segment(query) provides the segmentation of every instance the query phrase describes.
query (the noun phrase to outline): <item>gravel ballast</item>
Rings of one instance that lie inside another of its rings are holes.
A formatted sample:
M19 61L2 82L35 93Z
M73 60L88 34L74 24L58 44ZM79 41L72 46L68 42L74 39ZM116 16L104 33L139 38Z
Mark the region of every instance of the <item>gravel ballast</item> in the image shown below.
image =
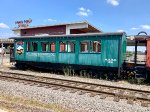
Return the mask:
M17 73L27 74L31 75L42 76L54 78L64 79L78 81L91 83L98 84L109 85L113 86L122 87L134 89L143 90L150 91L150 86L144 85L131 84L127 82L124 81L114 82L103 80L96 79L84 78L79 77L67 76L59 75L48 73L42 73L38 71L32 71L28 70L28 71L15 70L11 70L8 68L4 67L0 69L0 71L5 71Z
M20 84L15 82L12 82L0 81L0 94L3 94L10 95L18 97L27 98L40 101L47 103L54 103L59 104L66 108L70 108L75 110L78 112L78 111L83 112L150 112L150 107L141 107L141 106L137 104L131 105L126 103L126 101L115 102L111 100L109 99L111 98L101 99L100 100L100 96L91 97L90 98L88 94L80 95L79 96L77 91L77 93L69 93L69 91L63 92L59 90L52 90L52 88L46 89L47 88L33 86Z

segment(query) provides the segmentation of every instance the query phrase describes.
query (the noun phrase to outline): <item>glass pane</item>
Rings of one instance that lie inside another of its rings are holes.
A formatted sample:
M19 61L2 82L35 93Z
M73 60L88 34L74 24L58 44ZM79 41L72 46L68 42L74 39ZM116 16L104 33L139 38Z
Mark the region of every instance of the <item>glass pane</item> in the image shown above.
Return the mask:
M26 50L29 51L29 42L27 42L26 45Z
M101 43L98 41L93 41L91 42L92 48L92 52L96 52L96 53L101 51Z
M37 51L38 49L38 44L36 42L32 42L33 51Z
M31 43L29 42L27 42L27 51L32 51L31 48Z
M83 52L88 52L88 49L89 41L82 41L80 44L80 51Z
M45 42L40 43L42 44L42 51L48 51L48 44L49 43Z
M60 45L60 52L66 52L67 50L67 46L65 42L61 42Z
M73 42L68 42L68 52L75 52L75 43Z
M51 43L50 44L50 52L55 52L55 43L53 42Z

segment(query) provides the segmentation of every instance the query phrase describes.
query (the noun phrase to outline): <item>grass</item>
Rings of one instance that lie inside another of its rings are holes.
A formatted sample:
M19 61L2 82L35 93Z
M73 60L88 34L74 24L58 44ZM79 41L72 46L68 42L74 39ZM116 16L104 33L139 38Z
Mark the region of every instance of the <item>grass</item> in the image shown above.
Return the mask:
M64 107L58 104L49 104L34 100L29 99L25 99L17 97L12 96L0 95L0 101L5 101L9 103L17 104L21 105L20 104L27 106L29 106L38 108L45 109L53 110L55 112L76 112L72 109L64 108ZM7 112L16 112L12 110L13 109L8 109L10 111ZM7 106L5 107L3 105L2 109L5 108L7 108L5 109L9 108Z

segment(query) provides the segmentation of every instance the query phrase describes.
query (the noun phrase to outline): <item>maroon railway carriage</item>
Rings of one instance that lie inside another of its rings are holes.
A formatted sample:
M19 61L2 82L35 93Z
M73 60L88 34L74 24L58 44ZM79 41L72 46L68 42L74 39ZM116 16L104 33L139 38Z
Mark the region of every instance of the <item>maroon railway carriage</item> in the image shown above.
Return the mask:
M144 78L150 80L150 35L147 35L147 33L142 31L143 32L139 32L139 34L133 37L135 38L131 41L133 42L128 41L128 42L130 45L135 47L135 50L134 59L132 63L128 62L130 63L127 62L127 68L131 68L135 70L130 70L135 72L135 77L140 78ZM141 46L145 46L145 48L146 48L144 52L145 60L139 61L138 52L138 47ZM144 33L146 35L140 35Z

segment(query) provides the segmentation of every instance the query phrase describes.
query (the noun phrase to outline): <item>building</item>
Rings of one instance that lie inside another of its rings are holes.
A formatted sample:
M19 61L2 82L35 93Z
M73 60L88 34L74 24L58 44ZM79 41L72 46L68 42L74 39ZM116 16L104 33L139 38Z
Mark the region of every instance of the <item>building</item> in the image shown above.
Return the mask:
M10 52L10 48L13 47L14 41L13 39L0 39L0 54L2 50L1 51L2 46L5 50L5 53L9 53Z
M34 36L49 35L67 35L74 34L89 33L98 33L102 32L102 31L96 28L90 24L86 21L84 21L82 22L66 23L59 24L49 25L38 26L28 27L21 27L12 29L14 32L15 33L19 35L20 36Z

